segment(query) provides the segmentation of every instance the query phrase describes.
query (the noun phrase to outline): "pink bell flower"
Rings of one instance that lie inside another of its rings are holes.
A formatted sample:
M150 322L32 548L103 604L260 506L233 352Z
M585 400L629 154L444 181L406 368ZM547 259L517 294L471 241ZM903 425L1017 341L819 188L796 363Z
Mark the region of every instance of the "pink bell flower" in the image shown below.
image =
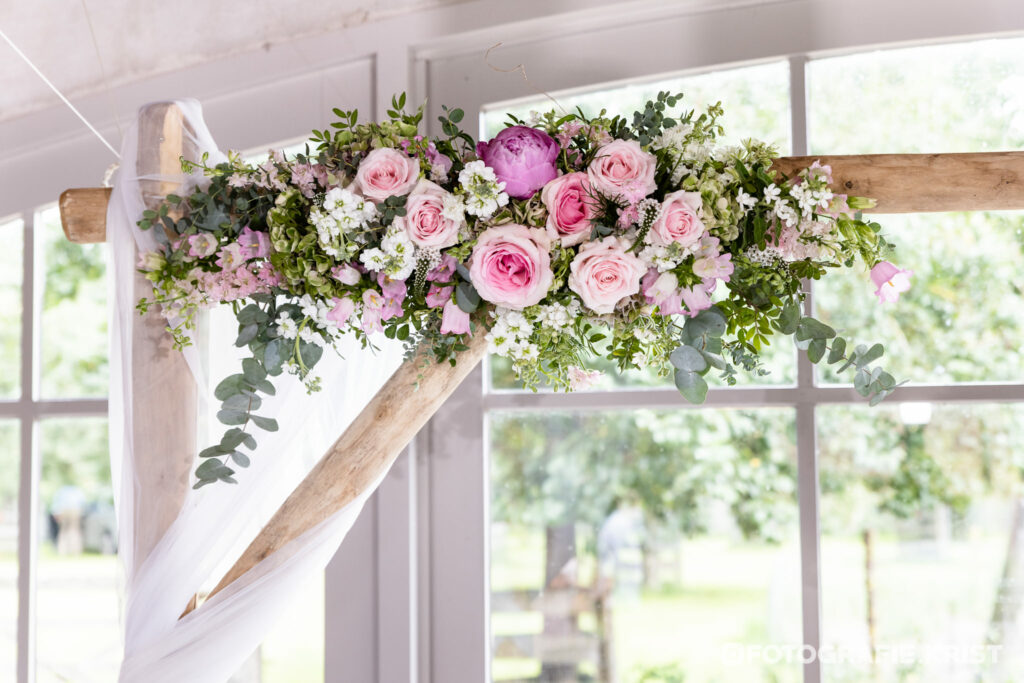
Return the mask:
M882 303L894 302L898 300L900 294L910 289L910 278L914 273L909 270L902 269L887 261L883 261L874 266L870 272L870 276L876 287L875 294Z

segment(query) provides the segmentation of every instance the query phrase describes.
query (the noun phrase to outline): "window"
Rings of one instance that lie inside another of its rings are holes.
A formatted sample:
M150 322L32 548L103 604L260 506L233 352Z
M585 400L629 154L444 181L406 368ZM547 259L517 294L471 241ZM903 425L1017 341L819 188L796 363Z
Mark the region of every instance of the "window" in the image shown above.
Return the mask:
M914 289L897 306L879 306L865 273L834 276L812 289L815 311L833 325L887 343L889 367L912 383L878 410L866 407L842 379L797 360L784 339L771 352L772 375L732 388L714 387L704 408L689 411L670 387L642 373L607 380L589 394L521 393L502 359L491 359L481 407L486 444L489 668L493 680L718 680L841 681L865 679L959 681L1024 675L1014 639L1019 617L1018 537L1021 514L1020 434L1024 387L1020 357L1024 215L1005 212L880 216L904 266L915 271ZM553 95L559 106L626 113L657 90L683 90L688 107L719 97L732 117L726 128L774 140L785 152L841 153L1015 149L1024 145L1023 39L1015 38L776 62L632 85ZM548 99L484 106L480 128L495 133L509 111L522 118L553 105ZM799 649L803 643L821 647L825 661L803 662Z

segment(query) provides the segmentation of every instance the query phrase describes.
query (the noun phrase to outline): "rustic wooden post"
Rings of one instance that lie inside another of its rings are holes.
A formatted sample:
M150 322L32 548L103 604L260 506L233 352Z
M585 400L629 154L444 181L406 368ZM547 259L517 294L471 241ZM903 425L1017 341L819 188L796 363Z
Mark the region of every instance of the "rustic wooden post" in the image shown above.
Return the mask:
M133 506L137 520L134 550L135 566L141 564L179 513L189 486L189 477L196 450L197 388L183 355L172 348L171 338L165 330L166 322L156 310L133 318L131 339L131 378L124 378L132 384L132 434L135 452L137 482L130 494L134 496ZM181 174L180 157L195 158L196 150L185 135L183 111L174 103L156 103L146 107L139 116L137 170L139 176L153 175L175 177ZM166 195L179 190L178 182L163 180L143 180L140 184L147 208L155 209ZM150 283L136 271L132 285L135 299L151 295Z

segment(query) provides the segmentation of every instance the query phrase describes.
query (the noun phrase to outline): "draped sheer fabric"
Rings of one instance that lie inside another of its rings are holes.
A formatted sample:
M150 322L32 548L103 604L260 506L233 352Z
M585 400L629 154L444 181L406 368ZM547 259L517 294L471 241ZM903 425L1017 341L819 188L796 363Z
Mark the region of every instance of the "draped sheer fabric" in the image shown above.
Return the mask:
M120 676L121 683L224 683L256 648L301 585L316 577L333 555L379 481L334 516L281 549L186 617L178 619L191 597L224 573L301 479L401 362L401 350L395 343L376 353L361 349L353 339L339 345L339 354L325 353L316 370L323 378L323 390L310 396L293 376L276 378L277 396L266 399L260 413L277 419L282 428L276 433L259 432L251 467L237 472L238 485L216 484L188 492L179 515L146 558L136 561L131 540L151 522L138 508L140 450L146 447L145 425L133 425L133 392L161 392L161 387L139 386L132 381L132 326L138 320L133 282L137 254L157 247L153 235L136 227L145 207L139 181L158 179L180 183L178 194L187 195L203 176L160 177L137 175L138 123L125 134L121 165L108 209L107 232L113 267L110 415L111 460L125 580L124 655ZM231 317L215 312L201 321L196 340L211 339L214 343L193 345L184 351L200 395L200 423L210 424L209 444L219 438L211 385L236 369L237 358L214 357L219 349L230 348L234 329ZM223 159L203 121L200 104L193 99L175 102L185 113L187 135L213 164Z

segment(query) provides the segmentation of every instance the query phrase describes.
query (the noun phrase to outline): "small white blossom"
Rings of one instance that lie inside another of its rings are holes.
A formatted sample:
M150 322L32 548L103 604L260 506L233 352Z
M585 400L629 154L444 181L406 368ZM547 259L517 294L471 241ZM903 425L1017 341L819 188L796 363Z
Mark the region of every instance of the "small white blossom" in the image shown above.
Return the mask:
M298 334L298 327L295 321L291 319L289 313L285 312L281 312L277 319L277 324L279 329L279 333L283 338L290 339L294 339Z
M509 198L507 194L503 191L505 186L504 182L499 182L494 171L483 162L478 160L470 162L459 172L459 181L464 193L465 212L481 218L487 218L494 214L498 209L507 205Z
M767 204L771 204L778 200L781 195L781 189L773 183L771 183L764 189L764 198Z

